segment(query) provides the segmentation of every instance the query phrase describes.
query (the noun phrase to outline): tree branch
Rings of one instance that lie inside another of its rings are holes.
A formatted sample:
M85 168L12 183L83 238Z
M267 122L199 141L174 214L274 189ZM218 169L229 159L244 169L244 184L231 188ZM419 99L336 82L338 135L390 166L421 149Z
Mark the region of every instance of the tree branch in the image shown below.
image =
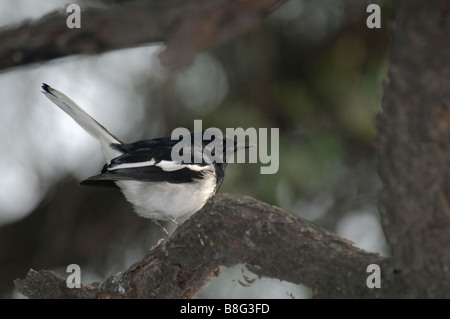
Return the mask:
M131 2L124 5L105 8L90 8L81 11L81 28L69 29L66 24L67 14L63 11L55 11L36 21L29 21L11 28L4 28L0 35L0 70L27 64L45 61L75 54L92 54L157 42L166 42L166 47L161 56L162 63L173 68L184 67L191 62L198 51L217 46L257 26L271 11L286 0L198 0L194 1L174 0L167 1L148 0Z
M315 297L374 297L377 292L366 287L367 266L374 263L388 267L388 260L376 254L366 252L353 246L351 242L319 228L310 223L283 210L248 197L222 194L213 197L201 210L180 226L167 240L161 241L147 253L147 255L124 272L110 277L98 286L86 285L79 289L70 289L65 286L65 278L45 270L38 272L31 270L24 279L15 281L16 288L23 294L31 298L46 298L51 297L72 298L190 298L214 277L219 274L219 266L233 266L242 262L254 273L260 276L275 278L312 287Z

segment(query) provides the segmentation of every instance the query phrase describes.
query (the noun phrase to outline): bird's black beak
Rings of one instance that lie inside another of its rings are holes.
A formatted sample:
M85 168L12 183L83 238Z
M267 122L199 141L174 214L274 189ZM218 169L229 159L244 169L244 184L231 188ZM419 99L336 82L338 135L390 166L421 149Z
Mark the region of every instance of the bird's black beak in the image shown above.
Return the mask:
M256 147L256 144L250 143L245 143L235 142L234 145L234 151L240 150L241 149L245 149L253 147Z

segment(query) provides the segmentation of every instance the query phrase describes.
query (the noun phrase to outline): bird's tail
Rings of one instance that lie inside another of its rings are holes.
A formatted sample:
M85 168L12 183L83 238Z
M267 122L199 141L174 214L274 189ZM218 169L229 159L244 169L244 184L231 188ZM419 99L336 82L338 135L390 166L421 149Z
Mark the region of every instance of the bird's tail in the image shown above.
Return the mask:
M110 133L100 124L79 106L65 95L57 90L44 83L42 87L44 95L76 121L83 129L95 138L101 143L102 150L108 162L112 159L122 154L122 153L110 145L113 144L122 144L122 142Z

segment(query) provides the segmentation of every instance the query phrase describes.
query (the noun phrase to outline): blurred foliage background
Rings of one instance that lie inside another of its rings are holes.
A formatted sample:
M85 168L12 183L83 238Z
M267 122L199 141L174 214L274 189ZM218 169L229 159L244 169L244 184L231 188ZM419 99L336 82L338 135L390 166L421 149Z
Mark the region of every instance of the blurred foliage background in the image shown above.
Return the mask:
M103 163L100 150L91 137L65 119L37 93L41 82L46 82L65 93L84 107L114 134L126 142L169 135L175 127L185 127L193 131L194 119L203 119L203 128L279 128L279 171L272 175L260 175L260 164L229 164L221 192L247 195L280 207L353 241L360 247L387 255L388 251L378 219L377 192L380 186L376 171L375 137L375 115L380 111L383 83L386 79L390 1L328 0L290 0L272 13L264 24L255 30L220 47L197 55L194 63L181 72L169 73L159 65L158 54L162 45L145 46L91 57L72 57L1 74L2 118L1 149L10 150L1 163L19 163L22 174L11 171L0 206L0 214L4 224L0 230L0 237L9 243L2 245L0 285L4 297L21 297L13 293L11 278L24 277L28 268L35 267L58 269L63 275L67 264L76 262L82 266L83 282L99 281L133 263L160 238L159 230L145 220L136 217L118 191L79 187L77 182L98 172ZM247 288L238 282L244 275L252 277L243 264L232 269L222 269L222 274L196 296L200 298L258 298L300 298L309 296L309 289L266 279L260 279ZM32 1L11 1L0 10L1 26L18 22L30 13L6 19L7 12L21 10L25 12L34 6ZM382 29L369 29L366 25L368 3L379 3L382 11ZM113 5L122 1L74 1L82 5ZM30 203L20 208L6 203L8 198L21 198L15 204ZM15 251L25 251L28 257L12 255L7 246L15 247ZM53 8L63 8L66 3L54 1ZM11 95L22 96L13 100L5 99ZM11 146L12 142L22 143L20 148ZM25 153L26 141L33 144ZM119 102L123 109L113 110ZM35 18L44 12L34 11ZM34 217L39 213L47 217Z

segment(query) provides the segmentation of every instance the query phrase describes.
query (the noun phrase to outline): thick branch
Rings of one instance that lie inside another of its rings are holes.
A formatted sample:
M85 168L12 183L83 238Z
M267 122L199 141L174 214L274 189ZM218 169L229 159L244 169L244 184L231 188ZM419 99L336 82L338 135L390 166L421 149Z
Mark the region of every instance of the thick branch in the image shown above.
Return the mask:
M376 254L369 253L355 247L350 242L320 228L277 207L266 204L251 198L223 194L214 196L203 209L178 228L169 239L152 248L144 258L125 271L109 278L98 287L85 286L81 289L69 289L65 287L65 279L45 271L30 271L26 278L15 282L16 286L21 293L32 298L61 297L100 298L190 298L219 272L219 266L232 266L243 262L251 271L260 276L271 277L312 287L316 297L374 297L377 291L366 287L367 266L374 263L387 268L387 260Z
M82 285L80 289L69 289L66 285L66 279L52 271L46 270L42 270L38 272L32 269L31 268L24 280L17 280L14 282L18 290L29 298L37 299L48 298L46 299L65 298L97 298L97 290L92 286Z
M82 8L80 29L69 29L66 24L67 15L65 11L53 12L37 21L29 22L0 32L0 70L30 63L40 62L75 54L91 54L156 42L166 42L167 46L161 57L163 64L173 67L183 67L191 62L196 52L221 44L249 30L262 22L266 15L284 0L198 0L194 1L174 0L167 1L148 0L132 2L121 6L115 6L104 9L92 8L86 9Z

